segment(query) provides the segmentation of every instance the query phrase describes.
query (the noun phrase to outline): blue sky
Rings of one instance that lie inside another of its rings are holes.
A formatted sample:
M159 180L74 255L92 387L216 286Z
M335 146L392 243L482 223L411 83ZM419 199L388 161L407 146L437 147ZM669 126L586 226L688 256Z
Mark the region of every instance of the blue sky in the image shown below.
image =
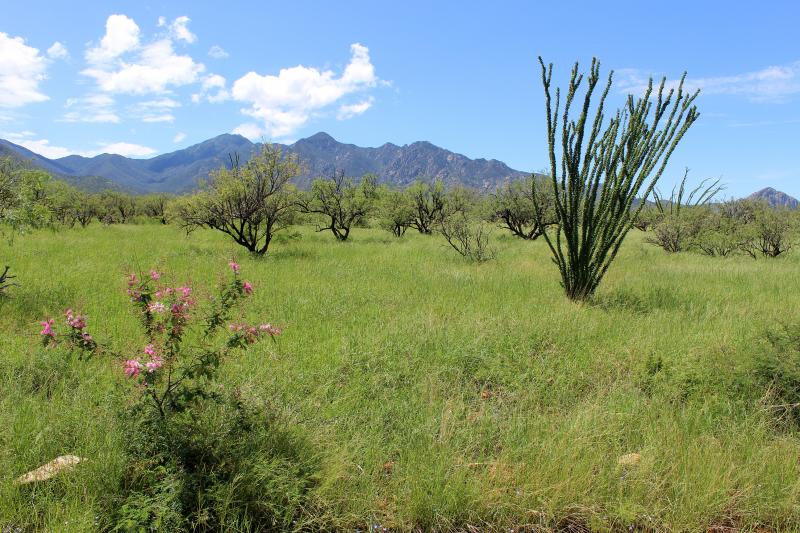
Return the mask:
M726 196L740 196L769 185L800 197L800 2L774 2L518 2L150 2L83 1L79 3L6 0L0 22L0 136L49 156L110 151L139 158L172 151L226 132L238 131L257 140L292 141L324 130L341 141L367 146L425 140L471 157L497 158L520 170L540 170L546 166L543 100L536 55L554 63L559 83L563 83L572 63L599 57L605 69L615 69L618 83L611 100L616 104L650 74L674 79L687 69L691 83L704 89L697 103L702 115L670 162L662 187L668 189L688 165L693 180L721 177L727 186Z

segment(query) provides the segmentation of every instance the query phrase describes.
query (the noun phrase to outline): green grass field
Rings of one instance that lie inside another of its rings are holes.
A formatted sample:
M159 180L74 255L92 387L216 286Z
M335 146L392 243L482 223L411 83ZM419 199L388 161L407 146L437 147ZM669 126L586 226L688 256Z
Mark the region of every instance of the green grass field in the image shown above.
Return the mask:
M747 530L792 531L800 528L800 431L776 419L765 385L754 377L754 358L767 349L763 333L780 324L798 322L800 256L755 261L745 257L718 259L692 254L667 255L632 232L592 303L578 306L564 298L545 243L515 240L496 231L497 260L478 265L465 262L439 239L410 233L399 241L376 229L355 229L350 242L336 243L330 234L299 228L299 238L279 240L268 258L252 258L220 235L206 230L186 236L175 227L150 225L94 226L84 229L34 233L0 245L0 257L14 268L22 285L0 301L0 530L85 531L104 526L100 502L116 490L125 464L114 411L124 379L118 362L101 357L85 362L69 362L60 351L40 348L38 321L72 307L89 315L89 330L118 350L135 352L143 344L135 317L124 293L126 273L155 266L201 290L212 290L234 256L257 291L246 307L247 318L280 322L286 329L276 344L264 343L225 365L224 382L268 403L284 427L303 437L315 457L314 483L294 525L309 530L461 530L558 529L703 531L715 525ZM14 478L64 453L90 459L66 476L31 486L14 486ZM642 455L639 465L619 465L617 459L632 452Z

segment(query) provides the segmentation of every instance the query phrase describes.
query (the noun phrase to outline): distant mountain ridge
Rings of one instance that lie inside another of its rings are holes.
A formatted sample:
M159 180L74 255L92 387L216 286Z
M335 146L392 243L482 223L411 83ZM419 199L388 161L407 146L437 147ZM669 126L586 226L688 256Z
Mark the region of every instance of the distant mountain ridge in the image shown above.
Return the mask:
M766 187L748 196L748 199L761 200L765 201L772 207L787 207L791 209L797 209L800 204L800 201L785 193L777 190L771 187Z
M343 171L348 175L357 177L367 173L375 173L381 182L397 186L406 186L417 179L442 180L447 184L461 184L473 187L491 189L508 179L516 179L530 174L509 168L505 163L492 159L472 159L423 141L401 146L387 143L375 148L358 146L339 142L326 133L321 132L288 145L280 145L285 152L297 154L303 163L304 173L295 180L300 187L307 187L315 177L330 175L335 171ZM189 147L148 159L135 159L113 154L102 154L91 158L73 155L57 159L49 159L8 141L0 140L0 149L69 181L80 182L82 177L101 177L124 189L136 192L186 192L191 190L213 170L229 163L231 155L238 154L242 162L247 161L260 146L239 135L224 134Z

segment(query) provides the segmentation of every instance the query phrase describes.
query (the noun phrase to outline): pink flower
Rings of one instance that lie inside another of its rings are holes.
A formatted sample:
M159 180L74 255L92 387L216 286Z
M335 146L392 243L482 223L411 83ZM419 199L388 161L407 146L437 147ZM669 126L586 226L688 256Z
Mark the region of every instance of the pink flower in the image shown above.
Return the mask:
M154 356L156 352L153 344L148 344L144 349L144 353L149 356Z
M51 329L55 323L54 319L50 319L40 322L43 329L40 331L40 335L48 337L55 338L55 332Z
M155 281L160 279L161 278L161 274L157 271L155 270L151 270L150 274L150 278Z
M251 284L249 282L245 281L243 284L243 290L245 294L250 295L253 293L253 288Z
M281 329L268 323L266 324L261 324L259 327L260 332L265 333L271 336L277 336L281 334Z
M81 330L85 328L86 324L85 317L80 315L74 315L72 309L67 309L65 313L67 320L67 324L74 329Z
M229 265L234 274L238 274L240 269L240 265L234 261L230 261L232 262L229 262Z
M154 302L150 304L149 303L148 308L149 312L154 313L161 313L165 312L166 308L164 304L160 302Z
M176 289L176 291L180 292L182 297L184 298L188 298L191 294L192 290L190 287L183 286Z
M162 367L165 361L159 356L154 356L152 360L146 363L146 368L149 373L151 373L156 370Z
M137 360L126 360L123 364L124 373L125 373L127 377L134 377L138 376L142 368L142 364Z
M131 273L128 278L129 280L128 282L129 286L135 284L137 281L137 277L135 273Z

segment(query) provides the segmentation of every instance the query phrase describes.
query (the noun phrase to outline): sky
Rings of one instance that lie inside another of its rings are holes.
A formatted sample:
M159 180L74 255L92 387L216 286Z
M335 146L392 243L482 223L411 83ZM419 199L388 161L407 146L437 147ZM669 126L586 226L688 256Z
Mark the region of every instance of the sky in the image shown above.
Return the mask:
M800 2L677 1L666 3L608 1L534 2L413 1L271 2L105 1L57 2L3 0L0 22L0 136L50 158L115 152L130 157L148 157L181 149L223 133L239 133L257 141L291 142L323 130L342 142L368 147L425 140L472 158L495 158L518 170L537 171L547 168L544 101L537 55L554 64L554 82L563 86L575 61L587 68L593 56L600 60L603 72L616 71L608 105L618 106L650 76L678 79L685 70L689 86L702 89L697 102L701 115L671 159L660 188L668 191L688 166L690 183L721 178L727 197L743 196L769 185L800 198Z

